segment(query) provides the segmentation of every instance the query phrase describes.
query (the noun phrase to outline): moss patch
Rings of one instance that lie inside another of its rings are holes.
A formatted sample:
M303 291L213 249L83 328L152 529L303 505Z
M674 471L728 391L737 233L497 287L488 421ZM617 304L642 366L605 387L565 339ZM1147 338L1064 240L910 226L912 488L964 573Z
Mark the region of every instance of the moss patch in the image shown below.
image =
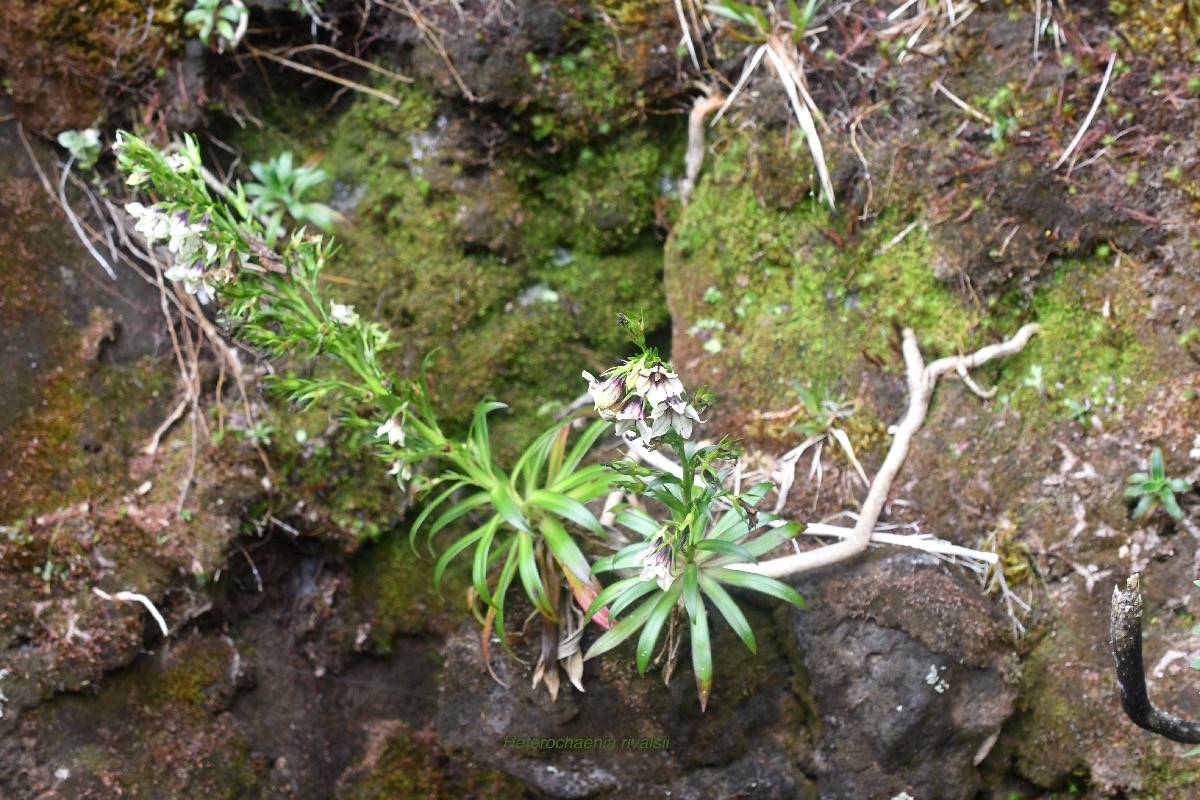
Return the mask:
M439 799L473 797L499 800L525 797L523 784L496 771L452 761L437 743L436 735L426 732L409 733L402 725L383 723L373 731L366 759L349 773L338 787L337 800L390 800L403 797Z
M651 329L665 325L667 316L661 280L661 250L652 237L660 181L670 151L645 132L615 135L607 144L550 156L515 148L493 154L485 170L472 169L471 149L483 131L476 122L446 116L419 88L402 89L400 110L368 98L357 99L338 121L309 129L306 118L285 116L264 132L243 136L241 144L257 159L289 147L301 156L322 148L323 166L337 177L333 195L358 198L349 223L334 232L344 248L332 265L335 296L386 322L404 345L390 366L410 375L425 353L440 347L431 369L431 385L451 431L462 426L478 400L492 394L511 406L493 420L500 453L510 455L548 423L538 412L576 397L584 386L578 376L583 368L599 369L619 358L626 348L612 320L620 310L642 310Z
M918 225L897 241L910 219L891 209L847 239L844 218L809 198L783 210L765 201L757 187L757 149L783 147L774 133L760 132L737 139L709 169L668 245L666 275L677 326L686 335L676 342L676 364L701 368L722 393L745 407L767 411L796 403L795 384L811 386L832 395L853 392L868 362L899 373L899 329L914 328L926 359L967 352L1014 333L1022 323L1038 321L1044 330L1021 355L981 370L981 378L999 383L1002 398L1031 417L1035 426L1073 413L1066 399L1114 412L1140 399L1154 366L1149 352L1157 346L1153 332L1137 325L1147 306L1134 263L1103 253L1090 260L1062 260L1049 281L1029 294L1019 291L982 299L934 276L938 247ZM1041 388L1026 386L1037 375Z

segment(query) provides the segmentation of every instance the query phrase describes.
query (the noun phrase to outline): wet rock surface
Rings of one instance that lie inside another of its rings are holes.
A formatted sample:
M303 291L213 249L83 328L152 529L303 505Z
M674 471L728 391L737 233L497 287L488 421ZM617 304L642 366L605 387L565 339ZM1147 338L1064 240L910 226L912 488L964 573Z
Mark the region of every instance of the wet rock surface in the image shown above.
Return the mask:
M360 540L399 525L403 504L364 479L349 447L334 461L316 453L340 447L329 421L280 414L274 494L249 445L194 451L178 429L154 459L136 453L179 397L172 370L138 361L167 349L156 288L127 272L110 288L50 204L9 123L0 126L0 338L1 398L0 593L0 796L197 797L817 797L1193 797L1196 776L1177 748L1133 727L1120 713L1107 645L1108 586L1134 570L1144 574L1150 695L1173 712L1200 716L1189 663L1200 651L1192 626L1199 533L1194 497L1184 498L1185 520L1133 519L1120 493L1154 445L1164 449L1169 474L1197 480L1197 239L1195 90L1139 25L1099 2L1053 11L1064 51L1031 62L1031 15L981 7L923 57L886 65L856 18L839 31L847 48L807 64L810 88L834 133L824 137L840 210L826 213L812 196L813 172L776 80L764 69L747 87L733 124L712 128L699 188L686 212L672 198L688 95L671 4L520 1L413 5L438 34L440 53L412 16L389 10L365 53L419 78L397 107L361 103L295 126L344 183L345 290L411 341L448 340L453 354L435 372L451 402L469 405L499 382L525 415L572 390L581 359L599 363L618 345L585 326L631 297L661 306L660 268L673 314L672 353L689 386L707 382L729 404L709 429L753 440L746 467L777 468L776 455L805 440L803 408L766 420L758 412L796 408L795 382L856 405L844 428L870 473L905 402L895 330L912 325L929 357L958 353L1037 320L1044 331L1026 352L975 376L998 393L987 403L960 385L944 384L889 501L889 520L998 553L1012 595L980 592L970 571L893 551L805 581L806 612L748 602L761 649L752 657L728 630L715 631L720 658L709 712L698 712L685 652L671 686L637 675L627 649L586 667L584 695L565 690L556 704L529 688L529 670L492 645L491 664L505 689L483 670L477 627L461 628L463 581L435 600L428 567L391 538L356 555ZM69 4L17 2L1 10L0 59L18 116L45 135L104 117L97 99L131 91L145 101L140 116L165 130L196 121L199 105L229 74L211 54L152 24L126 30L131 4L109 4L89 28L43 27L56 50L31 45L47 10ZM832 444L799 463L785 514L812 520L853 507L860 494L847 461ZM1067 165L1053 167L1095 96L1111 43L1130 40L1090 132ZM141 591L162 610L172 633L165 641L141 605L103 601L91 589ZM505 740L615 739L611 749L505 746ZM178 497L186 482L200 501L193 520L182 519ZM735 81L746 56L738 50L713 65ZM93 55L136 40L112 71ZM303 424L309 444L286 449ZM513 625L517 655L530 653Z
M916 797L974 798L982 785L975 765L984 759L1013 711L1021 672L1004 621L976 585L966 582L960 573L928 556L900 553L872 559L831 576L803 581L798 587L810 601L810 609L791 612L798 653L807 674L806 686L820 720L814 760L818 791L823 798L893 797L905 791Z
M466 627L448 640L436 725L444 745L516 777L551 798L618 797L633 791L648 797L712 796L815 797L813 783L806 774L811 757L802 705L792 692L790 671L782 644L760 629L759 658L737 653L716 665L716 683L708 713L700 713L688 667L682 664L668 687L662 684L659 675L638 676L626 647L618 657L586 669L583 694L565 689L553 704L543 691L529 689L528 670L492 646L493 678L483 669L478 630ZM728 629L717 638L716 651L728 656L737 639ZM764 608L752 616L770 629L770 615Z

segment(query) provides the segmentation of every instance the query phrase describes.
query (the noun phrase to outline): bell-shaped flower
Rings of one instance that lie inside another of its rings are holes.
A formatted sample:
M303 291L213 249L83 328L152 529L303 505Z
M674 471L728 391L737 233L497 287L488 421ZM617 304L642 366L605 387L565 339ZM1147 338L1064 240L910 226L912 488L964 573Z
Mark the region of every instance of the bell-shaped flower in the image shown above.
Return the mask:
M635 392L646 399L652 408L656 409L671 396L682 396L684 390L681 382L676 374L668 370L661 363L652 367L638 370L635 386Z
M197 296L201 304L208 304L215 295L215 289L209 284L204 263L201 259L188 264L178 262L164 273L164 277L172 281L182 284L186 293Z
M646 406L644 399L635 395L629 399L621 409L615 413L615 428L617 434L629 438L627 434L632 433L639 422L642 428L645 428ZM631 438L636 438L636 434Z
M153 206L147 207L137 202L131 202L125 206L128 213L136 219L135 229L145 237L149 242L154 243L167 238L171 227L170 219L159 209Z
M702 422L697 411L692 405L682 402L678 396L674 396L669 400L654 409L651 415L653 436L660 436L669 429L674 429L685 439L689 438L695 422Z
M625 396L625 378L619 375L599 380L590 373L585 371L581 374L589 383L589 393L601 418L611 421L617 418L617 413L613 409Z
M646 552L642 559L643 569L639 579L644 580L656 580L660 588L664 591L668 590L676 577L672 573L674 562L674 553L671 545L660 532L652 540L653 544Z
M395 417L389 419L377 428L377 436L386 436L390 445L403 447L405 442L405 433L401 424Z
M410 464L398 460L394 462L388 472L388 474L396 477L397 484L402 487L412 478L412 469Z

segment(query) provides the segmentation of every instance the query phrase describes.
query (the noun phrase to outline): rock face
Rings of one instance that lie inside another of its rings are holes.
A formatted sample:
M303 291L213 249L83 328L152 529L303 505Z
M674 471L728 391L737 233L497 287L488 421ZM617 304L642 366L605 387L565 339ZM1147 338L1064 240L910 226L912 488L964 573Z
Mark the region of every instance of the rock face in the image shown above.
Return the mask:
M773 645L761 647L757 656L717 664L718 688L706 714L699 714L685 668L667 689L631 673L618 653L584 678L586 694L563 694L556 703L528 688L528 670L503 655L493 655L493 670L510 688L499 686L482 668L477 631L466 628L448 642L437 726L444 745L517 777L553 797L606 797L635 790L652 796L720 796L854 798L892 798L905 791L922 798L972 798L982 785L975 765L985 757L1014 708L1020 669L1003 621L976 587L933 558L902 553L860 564L842 572L808 580L802 589L811 607L771 617L757 608L753 628ZM720 658L738 657L735 638L726 630L714 650ZM665 740L665 746L639 749L622 739ZM570 745L593 737L601 741L615 737L616 747Z
M555 798L614 797L634 792L644 797L695 797L816 798L815 786L805 773L811 770L811 752L803 708L791 688L791 673L780 641L770 635L771 618L760 611L750 617L761 638L758 656L738 660L740 644L727 629L715 644L717 683L706 714L700 713L689 671L683 665L669 686L635 673L631 654L624 648L599 664L590 661L584 677L585 694L565 690L553 704L543 690L529 689L529 670L493 648L492 669L510 688L501 687L482 667L478 630L467 626L447 642L437 725L443 746L516 777L537 790Z
M809 610L792 612L792 627L808 679L808 689L821 719L816 743L815 768L820 798L894 797L905 791L922 798L972 798L981 786L975 766L987 753L1014 708L1020 672L1001 619L977 588L964 582L956 570L923 555L895 553L813 581L800 589L811 600Z

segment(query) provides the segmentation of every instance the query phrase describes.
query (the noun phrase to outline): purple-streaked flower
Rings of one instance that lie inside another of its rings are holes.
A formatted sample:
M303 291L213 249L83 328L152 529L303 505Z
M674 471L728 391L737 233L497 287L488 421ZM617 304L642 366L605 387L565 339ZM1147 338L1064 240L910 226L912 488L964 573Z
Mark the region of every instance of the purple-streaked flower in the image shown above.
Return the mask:
M697 411L692 405L684 403L664 403L654 409L651 416L653 422L651 430L654 437L661 435L670 429L674 429L685 439L689 438L692 431L694 422L702 422ZM676 409L681 407L681 411Z
M640 397L633 395L615 415L615 429L617 434L629 438L636 438L635 427L645 428L646 410L645 401ZM634 436L630 437L631 432Z
M599 380L585 370L582 374L589 383L589 393L601 418L611 421L617 418L617 413L612 409L625 397L625 380L623 376L616 376Z
M377 428L377 436L386 436L390 445L398 445L403 447L405 442L405 434L402 426L395 416L389 419Z
M671 545L660 532L652 540L652 545L646 552L642 559L643 567L640 579L644 581L653 579L657 581L660 588L664 591L669 589L674 580L672 569L674 565L674 553Z
M682 396L684 390L682 384L677 375L660 364L638 371L635 386L635 392L646 399L651 406L656 409L665 402L668 397L675 396Z
M204 262L200 260L196 260L189 264L177 262L163 274L167 279L181 284L187 294L196 295L201 304L208 304L215 295L215 291L209 283Z

